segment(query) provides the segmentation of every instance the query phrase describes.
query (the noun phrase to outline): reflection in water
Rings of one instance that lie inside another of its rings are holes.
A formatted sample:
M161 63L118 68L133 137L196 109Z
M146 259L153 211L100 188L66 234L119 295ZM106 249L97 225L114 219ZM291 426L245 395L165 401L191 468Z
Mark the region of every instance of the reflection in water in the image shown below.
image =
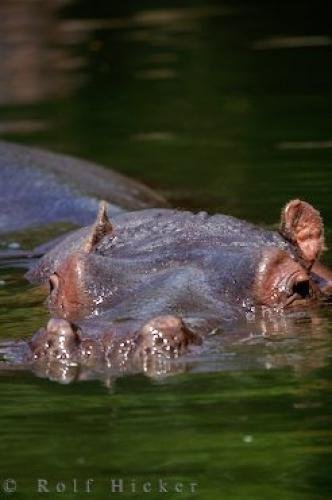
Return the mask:
M255 316L248 318L248 324L239 326L237 330L232 332L213 330L205 337L202 345L190 347L188 353L176 359L172 359L165 356L153 356L147 355L143 358L114 356L111 363L106 352L105 358L70 359L42 358L33 361L27 342L1 342L0 349L2 360L0 371L5 374L15 369L32 371L37 376L64 384L97 379L104 382L110 379L115 380L123 376L143 373L155 381L165 377L178 375L182 373L191 373L228 372L262 370L277 370L289 368L299 377L325 366L329 357L328 317L324 316L324 309L317 309L293 312L276 312L264 308L261 313L257 311ZM24 294L15 298L24 301ZM38 290L35 297L39 298L40 292ZM0 305L3 300L0 294Z
M138 78L152 80L159 80L172 79L176 77L176 72L170 69L166 68L159 68L155 69L150 69L136 72L135 76Z
M60 44L62 35L57 17L58 10L65 2L57 0L19 0L17 1L1 1L0 6L0 17L1 21L0 34L0 49L1 53L0 72L0 104L16 103L16 104L37 102L50 97L58 97L68 94L77 84L77 74L75 83L67 70L78 69L85 61L81 59L72 59L70 55Z
M0 121L0 133L4 133L8 134L13 133L18 134L34 132L39 132L48 129L48 124L44 121L36 119L35 120L31 119L32 120L20 120Z
M205 7L192 7L168 9L158 8L154 10L141 10L127 17L119 18L102 19L98 18L91 18L63 20L61 24L61 29L63 33L74 34L102 29L119 30L126 28L132 28L132 34L137 26L142 26L156 28L164 27L171 30L184 29L187 25L192 28L197 27L197 23L199 23L206 18L228 15L235 13L233 9L222 8L214 6L207 6Z
M131 137L132 140L137 141L171 141L176 140L176 137L170 132L152 132L148 133L144 133L136 134Z
M56 0L20 0L1 2L0 7L1 30L0 43L1 54L0 79L0 104L38 102L46 99L63 97L73 92L81 83L79 72L87 63L85 57L72 55L67 47L83 43L92 38L89 47L92 51L102 49L102 42L93 39L92 32L100 30L115 30L132 28L143 26L150 29L137 31L133 29L125 33L125 38L134 41L148 41L152 44L172 46L172 40L181 44L181 38L177 41L172 37L173 32L196 29L203 18L231 14L231 10L211 6L181 9L159 9L139 12L126 18L100 19L78 19L62 20L59 15L66 1ZM147 79L172 79L177 75L174 69L165 67L140 70L135 73L138 78ZM175 54L152 55L155 63L175 61ZM13 132L10 128L4 132Z
M295 149L293 150L301 149L305 149L303 150L310 149L328 149L332 148L332 140L327 140L329 141L293 141L295 142L289 141L282 142L278 144L277 143L277 148L281 150L288 150Z
M182 28L188 25L192 26L195 22L199 22L205 18L234 14L234 9L225 7L221 7L210 5L200 7L192 7L167 9L163 8L152 10L142 10L133 16L133 22L137 24L141 24L146 26L150 25L155 27L168 25L171 28L177 28L177 24Z
M328 36L276 36L252 43L252 48L259 50L276 49L280 49L308 47L319 47L332 45L332 38Z

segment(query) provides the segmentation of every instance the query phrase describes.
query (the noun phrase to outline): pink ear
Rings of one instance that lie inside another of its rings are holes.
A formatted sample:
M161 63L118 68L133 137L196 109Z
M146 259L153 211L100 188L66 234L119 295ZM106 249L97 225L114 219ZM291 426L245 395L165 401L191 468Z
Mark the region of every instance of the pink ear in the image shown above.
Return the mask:
M281 215L280 232L284 238L296 246L298 250L299 257L303 259L307 265L311 267L320 254L324 249L324 228L320 213L307 202L297 199L289 202L282 211Z
M107 216L107 202L101 200L96 220L85 242L83 249L85 252L89 253L92 251L105 235L112 233L113 227Z

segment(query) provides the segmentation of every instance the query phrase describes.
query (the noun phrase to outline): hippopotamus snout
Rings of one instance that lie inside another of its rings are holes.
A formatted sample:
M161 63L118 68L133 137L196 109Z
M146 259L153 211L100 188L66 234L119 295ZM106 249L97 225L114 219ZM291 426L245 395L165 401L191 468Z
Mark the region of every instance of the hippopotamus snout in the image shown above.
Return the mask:
M82 330L78 329L75 325L64 319L54 318L49 321L46 327L39 330L35 335L29 345L33 357L33 361L44 360L57 363L79 363L90 366L102 361L108 365L124 368L128 364L134 365L140 368L145 366L150 359L169 360L176 358L185 353L190 345L200 343L201 339L186 326L180 318L172 315L158 316L148 321L132 322L128 325L104 320L100 323L98 337L93 336L89 321L82 325Z

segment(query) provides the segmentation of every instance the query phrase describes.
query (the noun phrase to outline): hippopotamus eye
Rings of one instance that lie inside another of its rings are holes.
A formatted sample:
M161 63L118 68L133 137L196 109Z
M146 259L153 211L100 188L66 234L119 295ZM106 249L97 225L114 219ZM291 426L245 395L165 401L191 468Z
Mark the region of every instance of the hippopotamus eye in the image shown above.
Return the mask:
M309 280L302 280L304 281L300 281L293 285L292 292L293 290L293 294L297 294L300 298L304 299L309 297L311 294L311 290Z
M304 300L308 299L313 296L312 295L313 292L309 279L307 280L301 280L297 281L292 285L290 290L288 299L286 301L285 306L288 306L299 300Z
M50 276L49 281L49 288L50 294L51 294L58 289L59 283L59 278L57 274L55 273L54 273Z
M286 307L294 303L299 306L302 303L306 303L317 295L317 291L315 285L305 268L291 257L286 251L282 251L268 248L264 252L258 268L258 272L254 284L254 296L256 301L261 304L269 306Z

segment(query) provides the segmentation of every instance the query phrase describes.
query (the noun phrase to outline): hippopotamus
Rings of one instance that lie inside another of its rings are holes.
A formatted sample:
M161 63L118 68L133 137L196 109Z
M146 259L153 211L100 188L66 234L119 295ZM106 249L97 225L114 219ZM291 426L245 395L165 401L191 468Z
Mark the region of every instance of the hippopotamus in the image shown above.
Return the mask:
M76 226L92 224L100 200L105 199L108 203L109 214L113 216L128 211L150 207L168 206L164 198L139 182L130 179L112 170L87 161L60 154L51 153L35 148L0 141L0 235L60 222L64 222Z
M48 287L48 304L52 317L46 327L39 330L28 344L27 355L32 362L49 366L52 361L72 364L108 366L122 370L130 366L145 370L153 364L180 357L203 343L211 333L221 331L231 338L241 329L268 310L277 315L289 311L307 309L330 297L332 272L319 263L320 254L325 250L323 222L319 212L307 202L297 199L290 201L282 210L278 231L268 230L227 215L199 213L170 209L145 209L109 217L107 203L101 202L95 223L72 232L34 264L26 275L30 282Z

